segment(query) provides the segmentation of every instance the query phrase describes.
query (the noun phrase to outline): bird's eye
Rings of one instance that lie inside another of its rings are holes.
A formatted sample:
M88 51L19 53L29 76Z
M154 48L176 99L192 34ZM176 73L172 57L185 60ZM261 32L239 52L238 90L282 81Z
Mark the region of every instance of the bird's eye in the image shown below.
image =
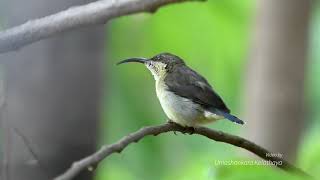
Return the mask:
M152 62L150 62L146 65L148 65L148 67L153 67L154 66Z

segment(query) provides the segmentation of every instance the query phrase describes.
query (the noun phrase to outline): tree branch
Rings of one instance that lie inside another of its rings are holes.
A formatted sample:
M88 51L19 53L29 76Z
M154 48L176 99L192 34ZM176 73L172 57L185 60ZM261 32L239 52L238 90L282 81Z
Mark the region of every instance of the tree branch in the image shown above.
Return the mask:
M298 168L292 165L280 157L275 157L265 156L270 152L254 143L247 140L243 138L233 135L228 134L221 131L218 131L204 127L197 127L193 129L189 128L186 128L174 123L168 123L162 125L145 127L135 132L124 137L114 144L108 145L103 146L100 150L93 154L79 161L74 163L66 172L55 179L56 180L69 180L74 178L78 174L82 171L86 169L90 169L96 166L101 161L105 158L114 153L119 153L123 150L130 144L134 142L138 143L137 142L143 138L148 135L152 135L156 136L163 133L170 132L174 132L178 131L183 133L196 134L204 136L212 140L229 144L245 149L260 157L265 160L272 161L283 162L277 167L284 170L293 172L307 177L312 177L306 173Z
M35 164L39 166L39 167L42 171L42 172L46 177L47 178L49 179L48 171L45 167L40 160L40 159L36 152L35 152L31 146L32 144L28 139L28 138L21 133L17 128L12 128L14 133L20 138L21 138L21 139L23 143L26 147L29 152L31 153L32 157L35 162Z
M85 5L73 7L55 14L38 19L29 21L16 27L0 32L0 53L16 50L26 45L52 36L59 33L86 26L105 23L109 20L117 17L142 12L155 12L159 8L168 4L190 1L205 1L203 0L102 0L94 2Z

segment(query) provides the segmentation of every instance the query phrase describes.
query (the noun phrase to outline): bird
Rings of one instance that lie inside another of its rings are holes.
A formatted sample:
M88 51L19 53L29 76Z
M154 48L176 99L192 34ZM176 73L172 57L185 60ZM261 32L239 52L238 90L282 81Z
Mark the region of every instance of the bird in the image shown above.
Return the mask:
M231 114L229 109L218 94L214 91L212 87L204 77L189 67L187 65L183 59L171 53L160 53L151 58L144 58L138 57L126 59L117 63L117 65L134 62L144 64L152 74L155 80L156 93L163 110L169 119L169 122L173 122L185 127L191 127L191 128L207 124L221 119L225 119L238 124L244 124L244 122L237 117Z

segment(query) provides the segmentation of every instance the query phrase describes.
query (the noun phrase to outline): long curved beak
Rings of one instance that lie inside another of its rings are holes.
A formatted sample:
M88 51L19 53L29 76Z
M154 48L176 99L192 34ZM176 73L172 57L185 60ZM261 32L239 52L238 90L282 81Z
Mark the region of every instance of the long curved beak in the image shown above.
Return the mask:
M143 64L147 61L149 60L146 58L130 58L125 60L124 60L117 63L117 65L118 65L131 62L143 63Z

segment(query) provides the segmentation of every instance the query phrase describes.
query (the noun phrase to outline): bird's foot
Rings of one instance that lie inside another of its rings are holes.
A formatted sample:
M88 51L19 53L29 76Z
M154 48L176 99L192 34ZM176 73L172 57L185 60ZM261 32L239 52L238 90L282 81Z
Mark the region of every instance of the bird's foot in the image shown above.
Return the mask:
M182 127L185 128L180 132L183 134L187 134L191 135L194 134L195 130L195 129L196 128L192 127L184 126L186 127Z
M168 118L167 123L180 126L181 127L183 127L183 129L184 130L180 131L182 134L187 134L191 135L194 134L195 130L195 128L191 126L182 126L179 124L169 119ZM174 131L174 134L177 135L177 131Z
M190 135L194 134L195 130L195 128L193 127L186 127L187 133Z
M169 119L167 119L167 123L172 124L178 124L173 121Z
M169 119L167 119L167 123L169 124L173 124L175 125L178 124ZM178 131L173 131L175 135L178 135L177 132Z

